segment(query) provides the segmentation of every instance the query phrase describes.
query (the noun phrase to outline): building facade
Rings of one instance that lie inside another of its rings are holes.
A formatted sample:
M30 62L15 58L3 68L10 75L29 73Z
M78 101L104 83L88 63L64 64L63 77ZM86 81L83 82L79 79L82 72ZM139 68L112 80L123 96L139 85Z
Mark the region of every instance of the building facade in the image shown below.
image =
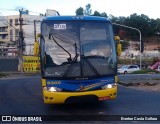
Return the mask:
M13 52L17 51L17 47L19 42L19 32L20 30L19 15L11 15L13 16L9 16L1 17L0 20L0 53L6 51L10 53L6 55L11 55L10 52L15 53ZM33 55L33 45L35 41L34 30L34 20L36 20L36 33L40 33L40 21L45 17L43 16L30 15L25 13L23 15L22 13L23 23L23 27L22 25L24 40L24 49L23 54L29 55ZM5 51L4 49L5 46ZM12 46L12 50L11 48ZM8 47L8 51L7 49Z

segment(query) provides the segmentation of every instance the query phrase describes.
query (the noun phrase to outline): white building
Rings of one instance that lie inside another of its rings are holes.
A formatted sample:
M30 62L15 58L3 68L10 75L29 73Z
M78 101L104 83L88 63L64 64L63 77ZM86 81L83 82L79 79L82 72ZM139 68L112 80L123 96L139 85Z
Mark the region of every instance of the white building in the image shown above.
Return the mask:
M16 49L18 43L20 27L19 22L19 15L11 15L13 16L9 16L1 17L0 20L0 43L3 44L1 43L9 44L13 47L14 46ZM23 21L23 25L22 27L23 31L24 41L26 45L25 47L24 54L31 55L33 55L33 45L35 41L34 36L34 20L39 21L40 21L45 17L43 16L39 16L26 14L22 14ZM40 22L36 22L36 33L40 33ZM12 43L13 45L11 45ZM2 49L1 51L3 51Z

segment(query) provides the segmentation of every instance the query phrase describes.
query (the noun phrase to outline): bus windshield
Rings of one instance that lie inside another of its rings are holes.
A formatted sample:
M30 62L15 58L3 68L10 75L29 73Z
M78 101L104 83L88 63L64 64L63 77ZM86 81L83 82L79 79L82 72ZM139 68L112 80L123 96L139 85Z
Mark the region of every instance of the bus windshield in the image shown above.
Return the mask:
M103 76L116 73L116 58L115 43L114 43L112 27L110 23L103 22L94 22L88 21L84 22L68 21L44 21L41 26L41 29L43 40L41 38L41 58L44 62L44 66L43 70L46 77L55 77L67 78L92 77L96 77Z

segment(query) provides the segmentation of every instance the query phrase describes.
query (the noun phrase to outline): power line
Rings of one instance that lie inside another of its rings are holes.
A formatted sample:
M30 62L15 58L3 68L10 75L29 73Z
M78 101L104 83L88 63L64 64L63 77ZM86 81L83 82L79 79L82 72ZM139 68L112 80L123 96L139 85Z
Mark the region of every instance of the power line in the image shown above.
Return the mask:
M0 8L0 10L4 10L15 11L19 12L19 10L12 9L4 8ZM39 15L43 13L41 13L32 11L26 10L31 13L39 14ZM24 11L26 11L25 9Z
M0 17L6 21L8 25L9 25L12 27L10 28L14 28L16 31L16 28L12 25L11 25L10 24L7 19L5 18L1 12L0 13L2 16L0 16ZM26 32L26 34L27 34L27 33ZM28 35L29 35L29 34L28 33ZM31 35L31 37L32 37L32 36Z
M0 20L0 22L4 24L4 25L8 25L7 24ZM1 19L1 15L0 17Z
M16 30L17 28L12 25L11 26L10 24L6 18L7 17L3 16L3 15L0 11L0 16L1 14L0 18L5 21L2 21L0 20L4 25L10 25L11 28L11 30ZM34 39L34 36L32 36L26 32L25 31L25 36L27 36L31 38L32 39ZM0 10L7 10L16 11L18 10L8 9L0 8ZM41 13L30 11L29 12L41 14ZM42 21L38 20L36 21L40 22ZM29 18L32 19L34 18ZM28 18L27 17L27 19L28 19ZM23 21L24 21L24 20L23 19ZM30 23L30 25L31 25L31 24Z
M17 29L11 25L10 24L6 18L5 18L1 12L0 13L2 15L1 18L4 18L6 20L7 24L11 26L12 28Z
M43 14L41 13L31 11L28 12L39 14Z
M12 11L16 11L18 10L12 9L4 8L0 8L0 10L8 10Z

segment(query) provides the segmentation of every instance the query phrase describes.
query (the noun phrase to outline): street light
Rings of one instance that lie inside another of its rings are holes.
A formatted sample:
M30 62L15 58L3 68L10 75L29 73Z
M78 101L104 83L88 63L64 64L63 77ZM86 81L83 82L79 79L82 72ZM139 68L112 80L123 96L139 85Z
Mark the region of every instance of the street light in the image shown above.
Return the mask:
M140 70L141 68L141 31L139 29L132 27L128 26L115 23L111 23L114 25L115 25L127 28L131 29L136 30L139 32L140 46Z

